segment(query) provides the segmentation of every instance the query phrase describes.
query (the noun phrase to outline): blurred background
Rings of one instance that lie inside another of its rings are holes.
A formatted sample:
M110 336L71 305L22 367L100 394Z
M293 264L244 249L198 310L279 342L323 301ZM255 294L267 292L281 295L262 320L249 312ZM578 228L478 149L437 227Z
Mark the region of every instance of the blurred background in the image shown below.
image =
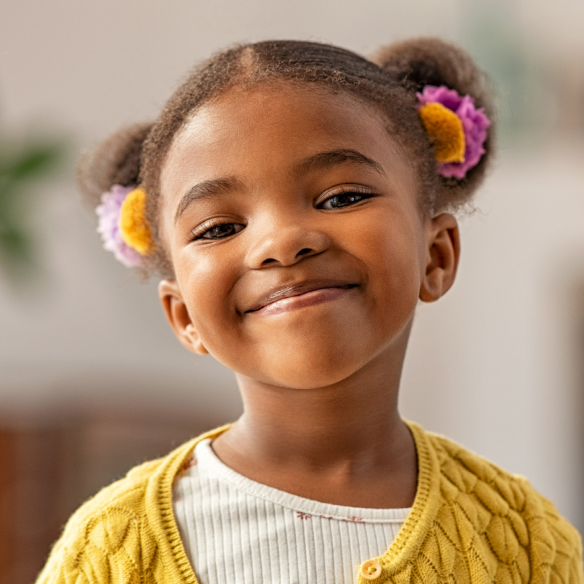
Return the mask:
M500 148L494 170L476 199L476 212L462 218L462 262L456 287L437 304L419 306L404 375L401 408L404 416L451 437L515 473L526 475L579 529L584 529L584 33L583 0L362 0L298 0L286 3L263 0L51 0L1 0L0 39L0 583L21 584L32 582L67 517L83 500L137 463L165 453L189 437L238 416L241 406L232 374L210 358L196 358L181 348L163 319L154 282L143 285L101 248L92 211L83 207L75 188L74 167L81 153L124 124L153 119L187 71L210 53L238 41L296 38L330 42L367 54L385 43L417 35L438 35L462 44L493 77L499 94Z

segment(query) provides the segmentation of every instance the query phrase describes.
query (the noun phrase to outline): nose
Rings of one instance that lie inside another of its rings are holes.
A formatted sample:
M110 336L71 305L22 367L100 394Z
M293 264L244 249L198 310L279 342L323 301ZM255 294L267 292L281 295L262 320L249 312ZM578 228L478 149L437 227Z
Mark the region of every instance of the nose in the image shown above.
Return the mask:
M288 266L293 265L303 259L324 252L330 245L330 240L327 234L321 231L297 224L289 224L282 226L280 222L271 224L248 251L246 261L250 268L257 269L273 265Z

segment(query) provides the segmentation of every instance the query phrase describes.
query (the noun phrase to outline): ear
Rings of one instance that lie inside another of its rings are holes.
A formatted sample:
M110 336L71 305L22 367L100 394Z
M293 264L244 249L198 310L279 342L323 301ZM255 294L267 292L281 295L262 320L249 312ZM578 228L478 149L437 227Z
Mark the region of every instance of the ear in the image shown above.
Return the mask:
M205 355L209 353L203 344L193 325L185 303L178 285L175 280L161 280L158 287L159 296L166 316L176 336L183 346L192 352L201 355Z
M429 220L427 227L427 253L425 270L420 289L419 298L425 302L432 302L437 300L449 290L454 281L458 266L460 254L460 243L458 225L454 216L448 213L443 213Z

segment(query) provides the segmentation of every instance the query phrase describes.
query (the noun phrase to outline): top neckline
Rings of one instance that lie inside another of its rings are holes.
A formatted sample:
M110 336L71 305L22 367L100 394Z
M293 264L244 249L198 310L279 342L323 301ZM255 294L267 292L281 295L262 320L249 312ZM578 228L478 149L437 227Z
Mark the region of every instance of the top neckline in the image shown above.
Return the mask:
M373 523L404 523L411 508L365 508L331 504L303 497L257 482L242 475L222 462L213 450L210 437L197 443L192 454L198 463L187 469L177 480L182 480L200 474L218 479L229 484L236 489L245 494L300 513L310 516L342 521Z
M404 420L413 435L417 454L418 474L416 493L413 505L397 536L385 553L377 558L388 578L398 572L416 556L437 514L440 503L440 487L439 462L435 451L430 443L430 437L421 427L412 422ZM155 531L165 535L157 541L162 552L173 558L175 565L173 566L181 575L185 584L199 584L185 551L174 515L172 500L172 489L174 481L197 444L206 439L213 439L230 428L230 424L206 433L184 444L166 457L148 482L146 489L146 513Z

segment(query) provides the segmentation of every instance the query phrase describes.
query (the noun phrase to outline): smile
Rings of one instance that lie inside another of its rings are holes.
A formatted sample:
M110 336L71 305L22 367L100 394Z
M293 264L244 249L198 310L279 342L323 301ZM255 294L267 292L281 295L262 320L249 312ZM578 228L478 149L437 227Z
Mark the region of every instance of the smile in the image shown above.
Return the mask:
M334 300L344 297L352 289L358 287L355 283L345 285L324 287L302 291L303 290L290 290L286 296L274 299L255 309L248 312L266 315L275 315Z

